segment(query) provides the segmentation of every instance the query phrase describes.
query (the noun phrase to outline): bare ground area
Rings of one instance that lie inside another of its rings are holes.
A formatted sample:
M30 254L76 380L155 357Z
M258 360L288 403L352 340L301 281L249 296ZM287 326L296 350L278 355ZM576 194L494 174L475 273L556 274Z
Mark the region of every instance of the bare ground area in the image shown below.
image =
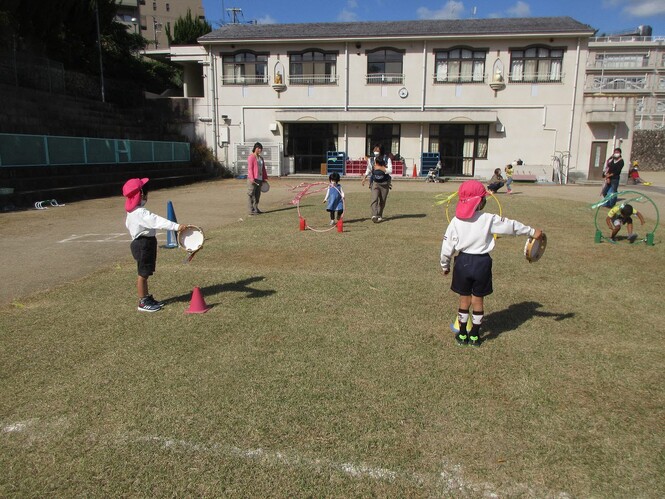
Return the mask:
M125 227L124 197L117 197L83 201L43 210L31 210L1 213L3 263L0 269L0 307L33 293L46 291L82 278L96 271L132 259L129 250L129 236ZM167 201L172 202L179 223L199 225L209 232L230 224L241 223L247 213L246 180L228 179L151 192L147 207L158 214L166 217ZM592 204L599 200L600 185L574 185L568 186L517 184L514 188L515 194L553 199L562 199ZM291 188L303 182L323 182L325 178L316 176L311 178L291 177L271 180L271 191L263 196L260 205L266 216L272 211L292 208L289 202L294 198ZM665 205L665 172L644 172L645 179L653 182L653 186L621 186L625 190L634 189L646 193L662 211ZM433 194L457 190L458 183L433 184L411 179L395 181L391 196L399 195L400 191L420 191ZM346 192L358 192L368 189L360 186L360 180L348 178L342 182ZM299 223L294 210L294 227ZM165 242L165 235L161 232L160 241Z

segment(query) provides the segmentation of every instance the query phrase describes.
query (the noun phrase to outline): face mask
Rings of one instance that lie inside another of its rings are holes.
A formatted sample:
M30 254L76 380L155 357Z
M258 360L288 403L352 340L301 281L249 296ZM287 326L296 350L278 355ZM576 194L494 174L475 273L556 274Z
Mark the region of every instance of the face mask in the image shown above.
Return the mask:
M618 153L616 153L612 156L615 158L619 158L621 155Z
M378 157L380 153L379 151L374 151L374 153L373 153L375 157Z

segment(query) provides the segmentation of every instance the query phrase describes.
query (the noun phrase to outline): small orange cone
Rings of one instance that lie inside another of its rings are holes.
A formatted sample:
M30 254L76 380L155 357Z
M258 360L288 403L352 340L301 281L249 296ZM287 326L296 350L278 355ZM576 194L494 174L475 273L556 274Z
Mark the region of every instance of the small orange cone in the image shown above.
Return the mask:
M306 228L306 222L304 218L300 217L299 220L299 227L300 231L304 231Z
M343 219L339 219L337 222L337 232L343 232Z
M412 177L416 178L418 176L417 171L416 164L414 164L413 168L413 172Z
M189 314L196 313L203 313L207 312L210 308L205 302L199 287L194 287L191 299L189 308L184 312Z

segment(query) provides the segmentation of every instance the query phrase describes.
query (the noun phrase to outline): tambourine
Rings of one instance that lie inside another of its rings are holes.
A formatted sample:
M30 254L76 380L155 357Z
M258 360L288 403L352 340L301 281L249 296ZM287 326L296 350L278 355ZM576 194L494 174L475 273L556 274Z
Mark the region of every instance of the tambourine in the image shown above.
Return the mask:
M547 243L547 238L545 234L546 233L542 233L541 239L536 239L532 237L529 237L525 245L524 252L526 258L529 263L537 262L541 258L545 251Z
M189 253L187 261L191 261L194 256L203 246L205 240L205 236L201 228L193 225L189 225L178 232L178 245Z
M270 186L268 182L266 181L265 181L261 183L261 187L260 188L262 193L266 193L270 190Z

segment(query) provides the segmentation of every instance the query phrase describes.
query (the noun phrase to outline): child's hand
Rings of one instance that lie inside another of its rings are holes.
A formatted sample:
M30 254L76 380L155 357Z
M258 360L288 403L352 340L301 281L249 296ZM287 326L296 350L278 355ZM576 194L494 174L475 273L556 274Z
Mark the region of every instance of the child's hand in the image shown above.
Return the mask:
M542 234L543 234L541 229L536 229L533 236L534 239L539 240L542 238Z

